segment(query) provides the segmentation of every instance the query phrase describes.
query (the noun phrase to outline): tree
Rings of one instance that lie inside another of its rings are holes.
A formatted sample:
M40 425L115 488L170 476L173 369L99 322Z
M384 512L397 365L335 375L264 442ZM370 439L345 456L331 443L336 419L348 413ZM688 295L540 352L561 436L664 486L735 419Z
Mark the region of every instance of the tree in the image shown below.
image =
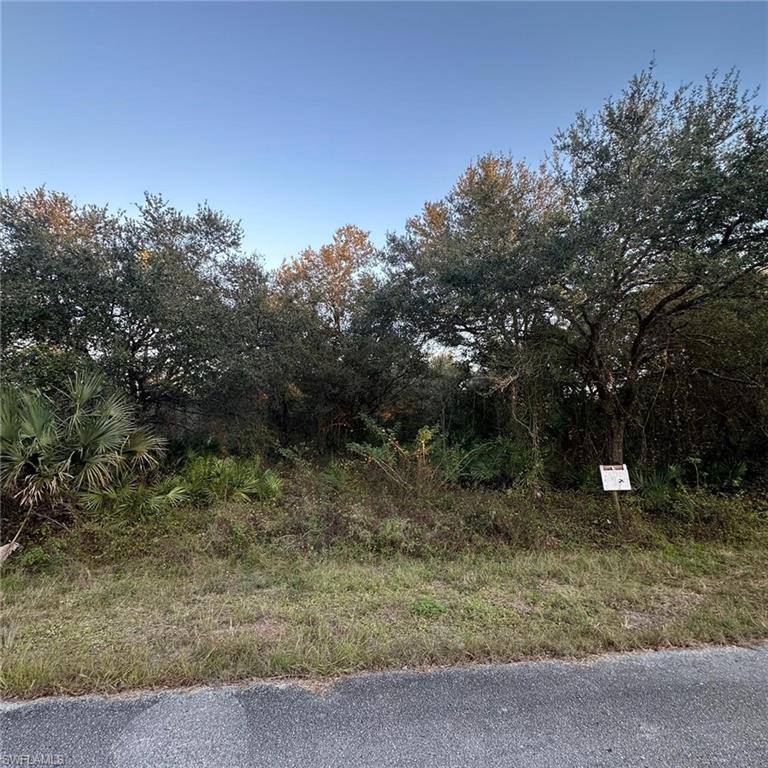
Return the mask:
M26 363L33 352L45 360L78 358L105 372L143 408L158 417L163 409L183 407L213 384L220 368L218 334L226 313L219 287L221 264L238 253L241 235L240 226L204 205L191 216L179 212L158 196L147 195L135 218L89 206L79 207L65 195L39 190L14 197L5 195L0 202L2 233L2 274L5 296L3 338L3 360ZM62 366L47 363L38 367L55 374Z
M321 318L328 322L335 332L340 334L349 323L357 303L366 290L371 287L373 278L370 269L375 253L368 233L353 225L347 225L334 232L332 243L321 246L318 252L308 247L293 261L284 263L277 275L277 283L282 289L307 305Z
M417 318L416 322L437 341L455 349L473 362L477 372L486 378L488 391L504 392L513 423L521 430L535 455L534 464L540 467L541 431L554 381L552 361L555 347L550 343L559 330L553 325L549 284L555 277L556 262L545 260L544 237L562 222L563 215L559 189L545 168L533 170L504 156L487 155L468 168L444 200L426 205L421 215L408 221L405 235L389 237L389 258L395 280L411 287L410 312Z
M338 443L355 428L355 419L361 413L374 414L406 386L422 362L420 352L396 317L394 296L375 274L374 259L376 254L367 233L349 224L336 232L331 243L317 250L307 249L294 261L284 264L276 275L275 284L287 344L281 345L281 354L296 363L282 391L287 422L288 402L304 422L311 424L321 448L329 441Z
M694 313L727 296L747 302L756 298L754 275L768 264L768 126L765 113L754 104L754 95L742 92L737 74L708 78L703 86L685 86L669 95L650 69L635 77L618 100L608 100L597 115L580 114L571 127L556 137L555 169L570 221L565 232L553 232L551 254L565 265L558 276L554 307L558 323L568 330L573 361L582 373L586 389L597 398L607 425L606 459L615 463L623 463L625 428L636 415L639 391L648 372L677 343Z
M104 295L108 288L105 254L109 251L116 236L116 223L106 209L93 206L78 207L67 195L39 189L13 196L7 194L0 196L0 277L3 287L2 349L4 376L22 373L26 365L41 358L54 369L50 374L54 377L58 368L54 359L63 357L72 365L77 358L88 358L93 339L100 334L100 318Z
M97 352L110 376L128 390L142 407L158 416L162 409L183 408L214 385L221 367L219 334L226 315L220 288L222 263L238 254L242 233L239 225L205 205L199 207L194 215L184 215L158 196L147 195L135 219L121 220L120 237L112 253L109 274L109 301L104 319L105 328L99 340L103 345Z
M535 169L504 155L487 155L473 162L443 199L428 204L378 253L366 232L350 224L339 229L328 244L305 250L273 274L241 252L241 226L205 205L188 215L150 194L134 215L75 204L68 196L42 190L0 197L0 277L3 281L2 378L18 387L40 388L50 396L70 371L104 371L169 437L212 439L233 450L253 451L275 440L316 440L320 448L343 445L358 429L360 414L379 418L396 432L438 422L461 442L502 434L531 461L529 483L542 480L544 458L551 455L579 483L578 463L598 459L623 463L626 450L642 462L666 466L691 456L715 464L757 467L765 455L765 336L768 266L768 117L733 73L667 93L650 69L633 78L624 92L591 115L584 113L556 137L553 160Z
M299 364L292 354L293 348L289 331L291 323L273 292L270 276L256 257L233 257L222 262L219 282L225 314L215 331L217 350L218 369L213 379L215 385L208 388L198 400L200 415L194 431L196 436L204 439L212 437L223 446L239 452L256 452L272 441L271 428L281 426L282 406L280 393L286 381L290 381Z
M637 420L628 443L644 463L667 466L687 458L701 463L700 475L716 486L734 487L748 471L754 478L768 470L768 293L768 274L755 274L749 290L754 299L746 303L740 296L726 296L692 311L666 353L647 366L638 396Z

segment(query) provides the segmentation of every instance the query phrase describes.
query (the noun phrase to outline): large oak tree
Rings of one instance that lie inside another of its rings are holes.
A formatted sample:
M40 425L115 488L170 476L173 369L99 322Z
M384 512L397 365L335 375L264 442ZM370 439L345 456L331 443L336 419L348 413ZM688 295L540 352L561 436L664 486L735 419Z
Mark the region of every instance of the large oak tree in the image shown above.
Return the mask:
M575 363L583 373L586 387L599 401L607 426L606 460L623 463L626 426L636 417L639 390L648 370L682 340L693 313L727 296L748 302L761 300L762 294L755 290L755 275L768 264L768 121L750 93L743 92L736 74L708 78L702 86L683 86L670 95L649 69L634 78L618 100L609 99L596 115L580 114L571 127L556 137L555 171L570 218L566 231L553 233L553 258L565 265L558 278L555 307L559 322L568 328Z

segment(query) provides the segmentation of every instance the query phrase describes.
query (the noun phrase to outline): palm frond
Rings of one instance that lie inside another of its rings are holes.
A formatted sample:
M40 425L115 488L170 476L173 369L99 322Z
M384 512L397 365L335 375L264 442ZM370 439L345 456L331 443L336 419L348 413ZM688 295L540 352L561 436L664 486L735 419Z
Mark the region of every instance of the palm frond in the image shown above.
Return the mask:
M105 392L103 377L92 374L76 374L64 387L58 408L53 401L36 391L20 394L3 390L0 408L0 462L2 489L26 508L43 507L53 510L70 508L73 503L92 509L123 504L115 494L122 494L123 500L133 498L133 503L150 505L151 492L142 502L130 474L138 469L156 467L165 442L136 426L133 407L123 395Z
M163 438L153 435L142 429L136 429L129 434L122 447L122 451L128 459L141 466L150 467L157 466L160 456L165 450L166 442Z

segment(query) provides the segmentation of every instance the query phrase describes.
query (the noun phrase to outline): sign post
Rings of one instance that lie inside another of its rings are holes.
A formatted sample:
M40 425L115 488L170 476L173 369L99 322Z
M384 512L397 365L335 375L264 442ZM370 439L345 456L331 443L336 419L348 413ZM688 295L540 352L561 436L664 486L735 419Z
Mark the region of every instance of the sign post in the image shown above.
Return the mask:
M604 491L612 492L617 514L617 520L619 527L623 527L622 513L619 498L619 492L632 490L626 463L621 465L600 465L601 478Z

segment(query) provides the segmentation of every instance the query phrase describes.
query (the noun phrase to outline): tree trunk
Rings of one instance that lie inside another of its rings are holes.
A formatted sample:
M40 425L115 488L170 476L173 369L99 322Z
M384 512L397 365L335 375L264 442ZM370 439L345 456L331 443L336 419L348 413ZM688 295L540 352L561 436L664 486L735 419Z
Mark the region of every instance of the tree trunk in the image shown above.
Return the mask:
M610 464L624 464L624 439L626 423L626 419L620 416L610 415L608 421L607 448L608 457Z

